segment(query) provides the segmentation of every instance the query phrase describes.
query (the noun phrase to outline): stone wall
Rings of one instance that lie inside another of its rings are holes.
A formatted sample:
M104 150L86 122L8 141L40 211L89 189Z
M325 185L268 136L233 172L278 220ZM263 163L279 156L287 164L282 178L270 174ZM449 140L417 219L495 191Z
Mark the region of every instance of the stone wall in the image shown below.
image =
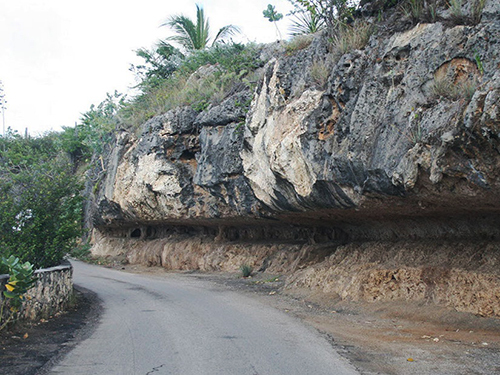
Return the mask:
M29 320L35 320L49 317L58 312L62 311L68 306L73 290L73 281L72 276L73 270L71 264L68 262L58 266L36 271L36 276L38 280L33 288L28 292L29 300L24 303L21 318ZM0 275L0 290L4 291L4 285L8 282L9 275ZM0 302L2 298L0 295Z

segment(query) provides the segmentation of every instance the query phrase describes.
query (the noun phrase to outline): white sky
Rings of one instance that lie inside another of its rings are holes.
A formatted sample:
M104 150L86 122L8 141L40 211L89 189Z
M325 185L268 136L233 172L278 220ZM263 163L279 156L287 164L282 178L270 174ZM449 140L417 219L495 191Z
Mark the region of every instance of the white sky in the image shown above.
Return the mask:
M5 114L5 124L22 133L26 127L32 135L49 130L60 130L61 126L73 126L93 103L97 104L105 98L106 92L126 92L134 83L134 76L129 70L130 64L141 62L133 51L142 47L150 48L159 40L173 34L167 27L158 27L168 16L181 13L195 19L195 3L201 4L210 20L212 33L227 24L233 24L243 29L238 41L272 42L277 39L274 25L265 19L262 14L268 3L275 5L277 11L286 14L292 8L288 0L144 0L140 1L120 0L88 0L82 1L60 0L0 0L0 79L3 83L7 102ZM277 23L284 37L287 33L287 17Z

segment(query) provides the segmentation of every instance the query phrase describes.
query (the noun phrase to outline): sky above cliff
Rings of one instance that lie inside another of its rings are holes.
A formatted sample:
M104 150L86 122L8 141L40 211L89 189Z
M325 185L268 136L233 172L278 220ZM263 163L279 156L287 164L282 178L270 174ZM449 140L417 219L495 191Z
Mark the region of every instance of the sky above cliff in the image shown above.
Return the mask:
M242 33L236 40L240 42L271 42L277 39L274 26L263 17L262 12L271 0L180 0L143 0L139 2L127 0L88 0L81 2L62 0L32 0L14 1L0 0L0 79L3 83L7 102L5 114L5 124L22 133L27 127L31 135L50 130L60 130L62 126L73 126L93 103L97 104L105 98L107 92L126 92L135 83L133 74L129 70L130 64L142 61L135 56L134 50L143 47L151 48L157 41L173 34L167 27L158 27L168 16L181 13L195 19L195 3L202 5L214 32L224 25L233 24L241 27ZM292 8L288 0L272 0L278 12L285 14ZM287 18L278 23L282 34L286 36Z

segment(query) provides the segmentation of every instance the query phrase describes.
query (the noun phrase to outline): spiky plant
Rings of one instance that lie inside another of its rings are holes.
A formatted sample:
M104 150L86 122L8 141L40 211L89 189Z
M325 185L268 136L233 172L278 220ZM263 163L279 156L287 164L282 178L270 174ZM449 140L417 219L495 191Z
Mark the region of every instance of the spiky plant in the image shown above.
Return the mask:
M291 25L289 29L290 35L295 36L309 34L313 34L324 29L325 27L325 23L323 19L319 17L317 13L309 11L302 11L294 14L294 18Z
M177 34L166 39L177 43L187 51L200 50L207 48L210 44L210 27L208 18L205 17L204 10L200 5L196 4L197 12L196 23L189 18L183 15L177 15L169 17L161 26L168 26ZM240 32L239 28L233 25L226 25L219 30L211 44L212 46L224 39Z

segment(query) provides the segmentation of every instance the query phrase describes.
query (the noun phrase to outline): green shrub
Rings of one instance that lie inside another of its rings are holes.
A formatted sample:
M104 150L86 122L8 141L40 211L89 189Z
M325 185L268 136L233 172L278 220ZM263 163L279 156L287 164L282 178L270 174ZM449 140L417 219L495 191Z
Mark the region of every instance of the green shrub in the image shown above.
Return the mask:
M0 263L10 276L3 292L3 300L0 309L0 331L16 318L21 309L23 303L26 299L26 294L29 289L31 289L36 281L34 274L33 265L28 262L21 263L17 257L11 256L8 258L0 257Z
M250 265L246 264L242 264L240 267L240 270L242 274L242 277L248 277L252 275L253 269Z
M84 261L88 261L92 258L90 250L91 246L88 244L80 244L72 249L70 253L71 256L77 259Z
M70 158L61 150L60 139L56 133L51 133L39 138L23 138L11 132L6 138L0 138L0 244L5 256L14 255L24 262L28 261L38 268L53 266L59 264L63 257L73 246L77 237L81 234L82 210L81 185L74 173Z

